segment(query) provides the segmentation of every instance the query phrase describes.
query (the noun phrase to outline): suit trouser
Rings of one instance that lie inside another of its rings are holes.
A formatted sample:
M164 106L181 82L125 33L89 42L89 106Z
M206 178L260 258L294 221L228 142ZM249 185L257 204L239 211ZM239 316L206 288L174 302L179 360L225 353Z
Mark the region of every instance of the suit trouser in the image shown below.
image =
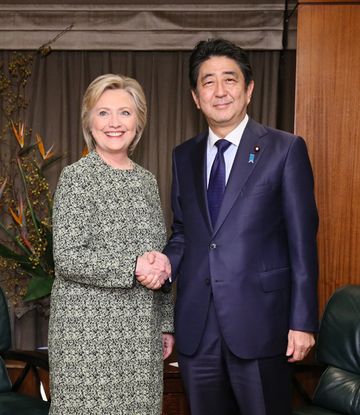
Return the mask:
M178 356L181 373L192 415L291 415L291 368L285 357L281 356L254 360L240 359L230 351L222 337L217 319L213 301L211 301L206 326L197 352L191 356L186 356L178 352ZM235 321L242 316L234 316Z

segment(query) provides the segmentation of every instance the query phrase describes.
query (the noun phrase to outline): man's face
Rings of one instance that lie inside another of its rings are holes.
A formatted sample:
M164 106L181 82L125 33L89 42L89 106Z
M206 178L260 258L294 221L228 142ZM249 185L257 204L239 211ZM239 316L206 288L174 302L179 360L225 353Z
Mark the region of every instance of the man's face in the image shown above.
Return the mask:
M220 137L224 137L235 128L241 122L245 115L247 107L250 101L254 85L252 80L246 88L244 77L238 65L234 60L224 56L213 56L200 65L196 91L192 91L193 98L198 109L203 112L211 129Z

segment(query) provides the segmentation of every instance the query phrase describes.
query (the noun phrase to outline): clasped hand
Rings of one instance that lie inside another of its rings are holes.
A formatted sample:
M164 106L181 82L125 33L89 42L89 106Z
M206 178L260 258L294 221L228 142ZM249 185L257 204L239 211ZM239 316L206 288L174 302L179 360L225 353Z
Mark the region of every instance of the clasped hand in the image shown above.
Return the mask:
M171 273L171 267L170 263L168 259L165 255L161 253L156 251L147 252L142 255L138 257L135 271L135 275L140 284L144 286L149 289L155 290L161 288L161 287L169 277Z

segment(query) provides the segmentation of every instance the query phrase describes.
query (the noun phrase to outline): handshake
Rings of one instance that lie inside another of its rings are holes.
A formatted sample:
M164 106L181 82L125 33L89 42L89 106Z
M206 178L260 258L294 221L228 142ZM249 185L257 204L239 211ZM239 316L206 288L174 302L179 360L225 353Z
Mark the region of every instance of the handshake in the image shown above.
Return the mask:
M155 290L160 289L165 282L171 275L171 266L169 260L165 255L161 253L156 251L147 252L137 258L136 268L135 271L135 275L140 284L144 286L149 289Z

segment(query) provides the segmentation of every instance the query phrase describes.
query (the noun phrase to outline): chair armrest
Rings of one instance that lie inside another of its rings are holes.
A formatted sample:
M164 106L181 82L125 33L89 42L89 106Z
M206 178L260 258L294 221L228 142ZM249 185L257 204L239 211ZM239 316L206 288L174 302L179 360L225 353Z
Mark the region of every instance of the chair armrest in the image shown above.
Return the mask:
M293 376L292 378L294 389L298 394L303 402L305 404L309 405L312 401L312 397L316 386L323 372L327 366L319 362L312 356L310 356L304 360L293 364Z
M13 379L12 391L16 392L25 384L25 380L30 372L33 376L37 385L36 389L37 397L41 396L40 392L40 388L41 376L38 369L43 369L44 371L49 372L49 367L48 356L47 352L32 351L12 350L7 351L0 351L0 356L6 361L12 361L19 362L23 364L23 368L20 368L20 372L14 380Z
M34 351L12 350L8 350L6 351L0 351L0 356L5 360L14 360L23 362L28 363L32 366L39 367L45 370L49 371L48 355L47 352Z

